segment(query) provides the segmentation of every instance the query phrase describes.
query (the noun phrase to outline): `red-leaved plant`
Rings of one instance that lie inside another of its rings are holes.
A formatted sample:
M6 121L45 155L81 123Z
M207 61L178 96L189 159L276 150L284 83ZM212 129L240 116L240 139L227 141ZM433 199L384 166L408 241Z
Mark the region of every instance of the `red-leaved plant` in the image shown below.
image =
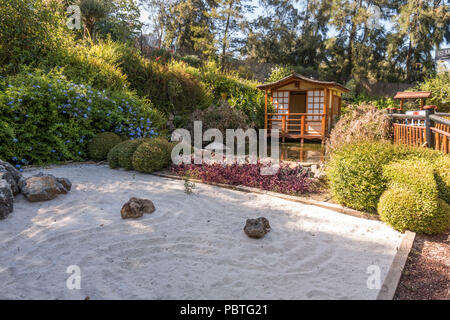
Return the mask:
M232 185L241 185L287 194L296 195L315 191L313 180L308 177L308 172L299 165L293 168L289 167L289 165L281 162L278 171L272 175L261 175L260 170L266 165L259 162L256 164L231 164L227 165L219 164L200 164L202 165L189 164L171 165L171 171L180 176L189 175L191 178L198 179L206 183L220 183Z

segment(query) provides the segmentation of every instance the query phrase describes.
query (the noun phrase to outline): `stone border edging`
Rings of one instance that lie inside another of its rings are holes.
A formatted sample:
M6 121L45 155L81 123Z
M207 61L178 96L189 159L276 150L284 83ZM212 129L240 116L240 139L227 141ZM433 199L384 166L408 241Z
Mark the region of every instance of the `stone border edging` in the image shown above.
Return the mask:
M286 200L300 203L310 205L316 206L334 211L340 213L370 220L375 220L380 221L378 215L371 214L362 212L336 204L311 199L307 199L302 197L283 194L275 192L258 189L241 185L236 186L220 183L206 183L198 179L194 179L190 178L189 180L196 183L200 183L235 190L245 192L251 192L259 194L263 194L268 195ZM183 180L183 177L171 174L159 172L154 172L150 174L152 174L161 177L175 179L179 180Z
M406 231L405 234L392 263L389 269L385 279L376 299L377 300L392 300L396 292L397 288L399 282L404 268L415 239L416 233L410 231Z

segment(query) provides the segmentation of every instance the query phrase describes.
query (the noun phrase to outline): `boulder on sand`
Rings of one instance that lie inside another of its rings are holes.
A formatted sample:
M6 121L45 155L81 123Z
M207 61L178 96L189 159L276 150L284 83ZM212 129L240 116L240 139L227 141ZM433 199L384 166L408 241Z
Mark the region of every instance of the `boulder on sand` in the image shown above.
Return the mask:
M13 201L14 199L10 184L5 180L0 180L0 219L3 219L7 217L13 210Z
M137 218L143 216L144 213L151 213L155 211L155 209L154 205L152 201L147 199L141 199L133 197L128 200L129 201L124 204L121 210L121 215L123 219L132 218Z
M20 191L18 185L20 178L22 178L22 174L15 168L10 164L7 162L0 160L0 180L6 180L10 186L12 191L14 195L17 195Z
M71 184L69 180L65 178L56 178L52 175L48 174L39 173L27 178L22 177L19 181L19 187L22 193L29 201L33 202L50 200L56 198L60 194L66 194L71 188Z

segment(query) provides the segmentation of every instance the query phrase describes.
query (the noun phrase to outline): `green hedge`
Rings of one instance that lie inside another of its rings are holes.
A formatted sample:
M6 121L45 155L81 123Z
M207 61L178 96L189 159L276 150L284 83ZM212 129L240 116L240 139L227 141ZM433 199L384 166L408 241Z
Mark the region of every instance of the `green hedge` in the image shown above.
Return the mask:
M326 169L328 181L334 198L340 204L356 209L372 213L376 213L379 198L386 189L389 178L383 175L383 166L393 161L408 159L426 159L429 161L439 160L442 156L439 152L422 148L412 148L400 146L395 146L388 142L368 142L366 143L358 143L345 145L333 153Z
M423 159L419 160L407 160L396 162L389 164L384 167L384 174L389 180L389 188L383 194L380 199L378 206L378 212L382 221L384 221L400 231L409 230L420 233L431 234L435 234L445 231L450 225L450 206L443 200L439 198L438 184L436 180L435 169L435 163Z
M93 138L87 145L88 152L89 158L98 161L105 160L109 151L116 145L120 143L122 140L117 134L109 132L105 132L95 135Z
M401 156L401 151L388 143L362 143L347 145L335 152L327 165L327 175L333 196L340 204L359 210L375 213L376 211L379 198L386 188L388 180L383 175L382 166L388 163L392 160Z

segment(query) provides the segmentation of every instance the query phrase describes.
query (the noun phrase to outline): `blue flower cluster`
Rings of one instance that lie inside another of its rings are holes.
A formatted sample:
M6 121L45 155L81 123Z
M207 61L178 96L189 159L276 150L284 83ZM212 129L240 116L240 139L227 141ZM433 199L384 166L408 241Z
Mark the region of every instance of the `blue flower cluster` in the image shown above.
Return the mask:
M8 137L5 144L0 147L0 158L10 159L18 169L29 163L46 163L58 160L80 160L86 155L87 145L91 138L99 132L113 132L132 139L148 137L157 135L157 128L164 123L163 117L147 103L128 91L120 91L98 90L88 85L72 83L58 72L44 74L37 72L26 75L21 73L16 80L0 80L0 112L0 121L7 123L9 127L0 127L0 136Z

